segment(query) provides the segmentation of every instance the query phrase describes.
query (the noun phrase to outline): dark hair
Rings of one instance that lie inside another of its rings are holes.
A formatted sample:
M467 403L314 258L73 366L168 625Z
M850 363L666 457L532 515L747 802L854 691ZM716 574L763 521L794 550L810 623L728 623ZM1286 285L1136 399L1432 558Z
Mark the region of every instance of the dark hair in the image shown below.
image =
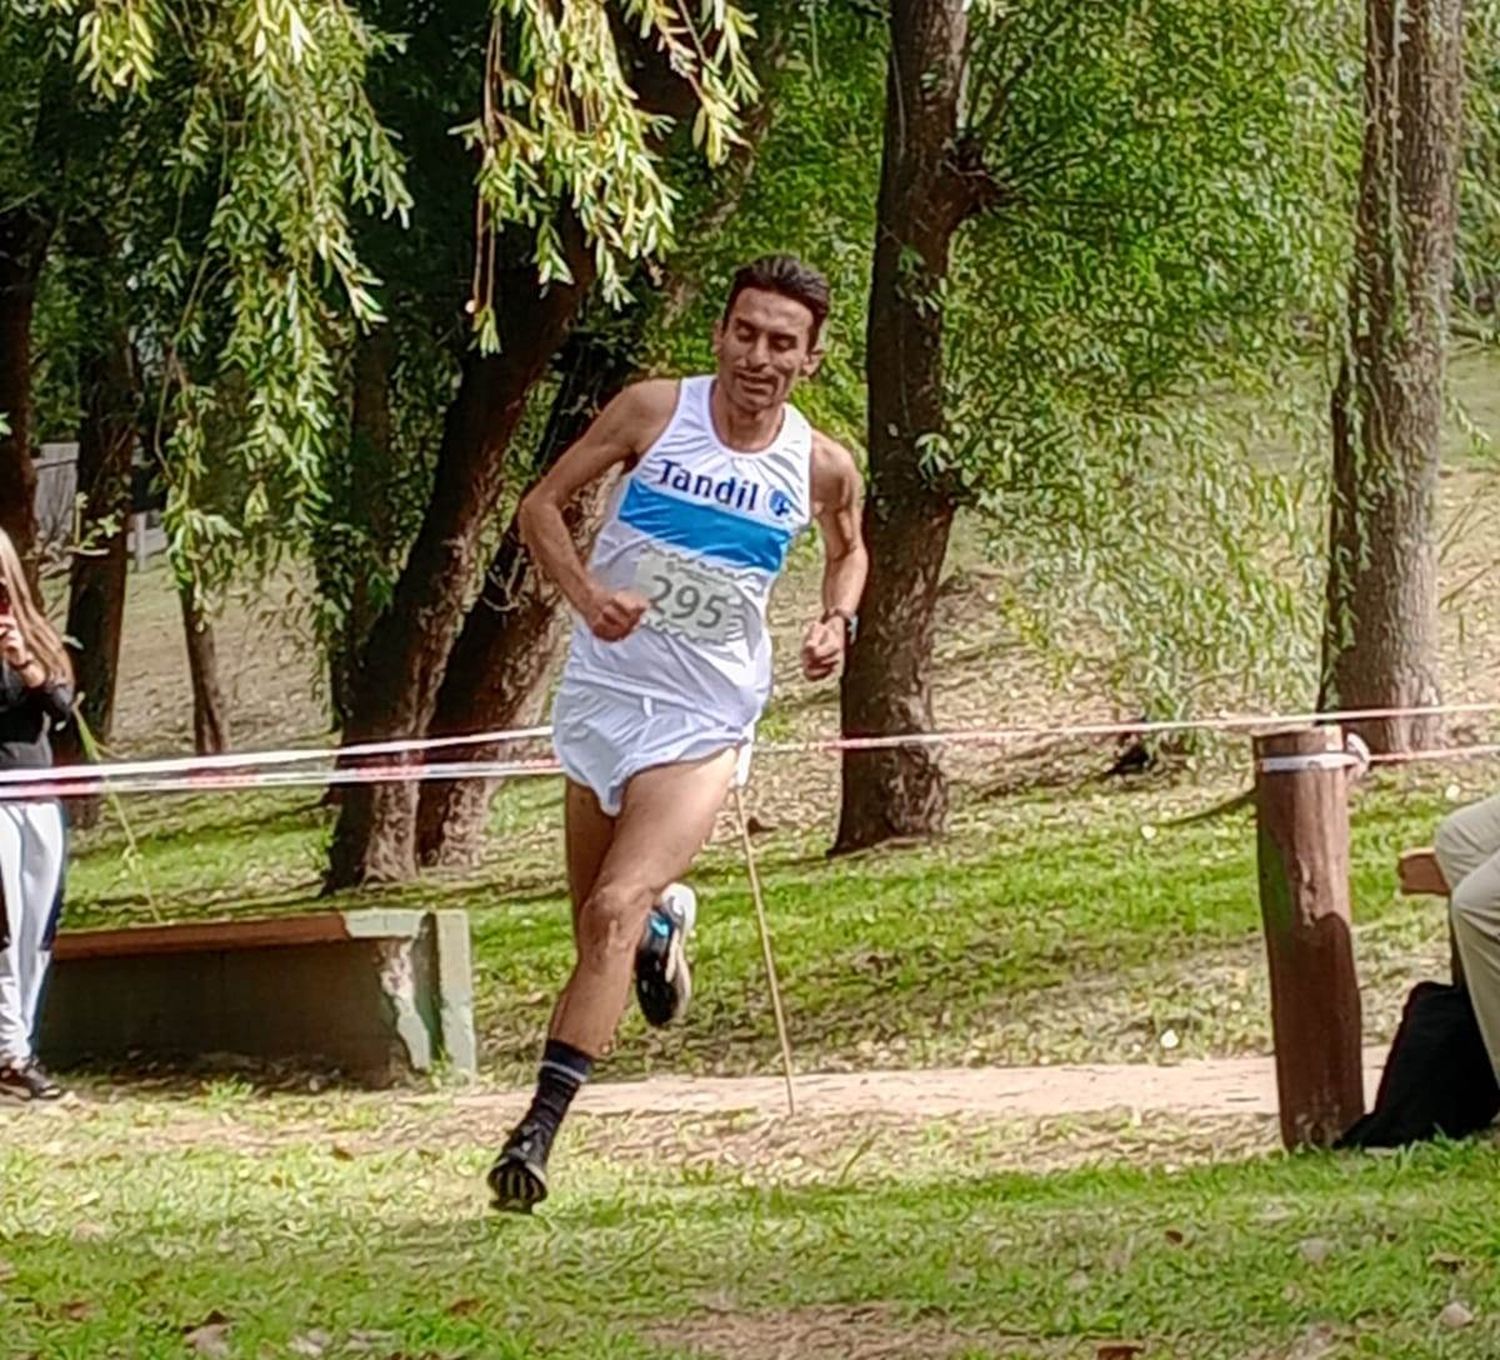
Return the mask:
M748 289L775 293L802 304L814 317L810 339L815 345L830 311L830 288L826 277L820 272L793 256L780 254L763 256L736 270L724 311L724 320L728 320L738 296Z

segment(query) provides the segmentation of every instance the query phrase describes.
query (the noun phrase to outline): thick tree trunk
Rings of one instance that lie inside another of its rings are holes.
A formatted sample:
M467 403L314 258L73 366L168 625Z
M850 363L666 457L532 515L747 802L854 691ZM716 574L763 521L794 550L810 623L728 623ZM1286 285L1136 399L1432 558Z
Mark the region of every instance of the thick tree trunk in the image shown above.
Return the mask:
M227 708L219 679L215 639L212 622L200 606L195 589L190 585L180 587L179 592L188 657L193 703L194 750L201 755L220 754L230 749L230 735Z
M124 316L110 315L97 344L87 348L80 365L85 408L77 461L78 490L82 497L79 552L72 558L66 632L76 645L75 662L80 715L96 742L107 744L111 735L127 585L129 520L132 483L132 456L136 439L138 372ZM77 723L59 730L55 741L60 759L72 763L85 757ZM80 799L71 810L76 825L91 825L97 817L98 799Z
M370 631L344 737L345 742L422 735L433 717L439 688L462 614L465 596L476 575L478 539L501 494L507 444L524 409L527 394L562 341L594 277L593 257L575 223L569 223L563 238L575 283L539 290L532 276L511 275L502 283L501 353L468 358L458 393L447 414L432 497L391 602ZM415 787L411 784L350 785L342 799L325 886L331 891L373 881L399 881L415 874Z
M921 472L921 442L945 430L942 357L944 318L941 297L953 235L971 208L956 164L966 30L964 0L894 0L884 150L867 339L870 486L863 521L872 567L861 611L861 627L841 688L842 726L846 736L883 736L931 730L933 610L957 500ZM948 807L947 782L931 749L913 748L846 753L843 764L843 797L835 854L902 837L928 837L942 832Z
M4 416L9 432L0 434L0 527L10 536L34 580L37 567L37 529L35 515L36 475L31 448L31 334L37 284L49 235L48 224L29 204L0 213L0 415Z
M345 512L352 517L363 520L370 544L385 545L389 535L389 504L386 495L370 493L372 485L383 490L391 459L392 421L389 385L396 354L395 337L387 325L359 338L354 351L350 440L350 457ZM349 592L341 633L329 656L330 697L338 728L346 728L352 718L354 689L362 652L376 618L368 574L348 560L341 565L353 578L334 585Z
M1427 706L1439 701L1438 596L1435 517L1448 319L1455 241L1462 113L1463 0L1368 0L1365 69L1365 134L1350 303L1350 348L1332 399L1334 469L1321 705L1346 709ZM1390 718L1351 724L1377 752L1431 745L1441 730L1436 718Z
M539 577L520 543L517 523L513 518L487 571L484 589L469 613L449 664L429 732L435 736L530 725L541 715L549 681L567 630L559 594ZM533 480L540 477L586 429L600 409L639 372L648 308L640 304L570 337L559 365L561 379L534 464ZM484 829L495 788L493 781L433 782L422 785L417 818L417 854L422 865L472 865L482 853ZM695 235L717 234L734 214L750 182L759 147L770 124L771 101L763 98L744 120L744 143L723 177L716 201L690 228ZM607 493L599 485L579 496L564 514L575 541L584 552L597 531ZM660 64L647 61L637 73L637 87L645 102L682 118L689 111L680 79L658 70L654 85L641 81L641 74ZM656 319L658 327L670 327L691 304L700 281L674 273L659 287L666 300ZM774 33L765 39L762 54L767 63L780 60L783 34ZM491 759L504 754L489 746L467 751L466 758Z
M35 506L36 474L33 462L31 339L37 286L56 222L57 202L68 155L77 149L70 138L78 129L73 101L79 86L73 63L66 52L58 52L48 61L36 92L36 118L31 128L19 123L7 131L29 148L31 175L15 205L0 211L0 415L4 415L10 433L0 435L0 527L13 539L34 585L38 584L39 566Z
M517 521L512 518L487 574L485 588L468 617L449 664L430 735L436 736L528 726L539 720L570 619L553 584L535 570L520 540ZM496 781L468 780L423 785L417 820L418 854L423 865L459 865L476 863L482 854L484 830ZM598 484L581 492L565 511L565 521L582 552L598 530L607 486ZM502 760L514 748L486 745L463 749L461 759Z
M518 520L513 516L487 572L483 590L469 613L451 657L429 731L434 737L533 724L540 715L568 621L556 588L536 571L520 540ZM575 334L568 342L559 386L535 465L534 479L545 473L635 372L645 309L637 307L627 334ZM482 852L484 827L495 786L491 780L426 783L421 790L417 826L418 857L423 864L471 864ZM606 495L601 483L579 495L564 513L575 542L582 552L596 533ZM464 759L489 760L505 756L500 747L482 746L463 751Z
M539 291L531 269L508 271L501 284L500 355L471 359L445 425L433 495L391 605L376 622L363 655L344 742L422 733L431 724L466 592L473 580L478 533L499 499L506 449L531 387L562 343L596 277L595 257L576 219L569 217L559 229L573 283ZM369 881L400 880L415 874L416 791L410 783L348 788L336 826L325 887L331 891ZM617 25L615 32L643 110L680 120L693 114L699 97L693 88L632 25Z

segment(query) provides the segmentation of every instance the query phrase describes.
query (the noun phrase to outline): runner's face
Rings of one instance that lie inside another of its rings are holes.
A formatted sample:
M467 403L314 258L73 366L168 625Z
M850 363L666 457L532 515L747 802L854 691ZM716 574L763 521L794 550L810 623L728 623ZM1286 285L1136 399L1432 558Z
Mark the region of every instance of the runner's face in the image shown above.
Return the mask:
M715 351L718 362L718 380L732 405L751 414L773 409L785 402L799 378L813 374L821 357L813 338L814 317L806 305L778 293L748 288L738 295L729 316L715 326Z

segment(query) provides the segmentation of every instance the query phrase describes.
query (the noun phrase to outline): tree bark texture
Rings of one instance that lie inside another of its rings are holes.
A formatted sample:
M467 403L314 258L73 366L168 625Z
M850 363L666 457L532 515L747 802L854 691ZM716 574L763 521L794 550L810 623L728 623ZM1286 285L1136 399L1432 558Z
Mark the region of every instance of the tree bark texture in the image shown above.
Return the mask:
M436 737L530 725L539 719L569 619L557 589L538 572L521 542L518 519L512 516L451 656L429 732ZM566 345L561 378L535 464L533 480L539 479L583 432L599 411L636 372L644 309L636 308L633 328L624 334L574 333ZM484 827L495 785L491 780L425 783L421 789L417 826L418 857L423 864L472 864L482 852ZM564 518L581 553L587 551L601 519L607 488L601 483L583 491L567 508ZM501 747L465 748L462 759L489 760L505 757Z
M347 514L362 521L370 544L384 544L389 536L389 505L386 495L371 493L368 486L360 484L371 469L389 470L392 441L390 382L396 355L395 336L388 326L380 326L357 340L353 358L349 479L345 489ZM362 652L375 621L376 611L368 576L353 563L344 564L353 578L346 583L335 583L335 589L347 589L347 605L340 636L329 659L330 696L336 722L341 730L351 721L355 686Z
M574 283L539 289L530 273L508 275L501 287L501 353L468 357L456 397L447 412L432 495L390 605L373 624L353 691L345 743L424 734L435 711L439 688L462 616L466 594L478 572L478 540L501 495L508 442L523 412L527 394L563 340L594 277L593 255L576 223L569 222L563 238ZM332 891L368 882L404 880L414 875L416 790L413 784L349 785L341 800L325 886Z
M1348 709L1431 706L1440 701L1436 503L1447 335L1455 244L1463 98L1463 0L1368 0L1365 66L1365 130L1350 298L1349 347L1332 397L1333 479L1321 707ZM1438 719L1423 716L1350 723L1377 753L1431 745L1441 732Z
M71 561L66 633L73 641L80 714L95 741L106 745L111 737L127 587L133 455L136 442L140 388L138 368L126 319L121 309L106 308L100 326L82 354L80 373L85 407L78 448L77 485L81 500L78 549ZM77 723L59 730L56 740L59 759L72 762L85 758ZM90 825L97 815L98 799L79 800L71 810L76 825Z
M214 632L211 620L201 607L194 586L182 585L179 589L193 700L194 749L200 755L221 754L230 748L230 733L227 707L220 682Z
M849 737L918 733L932 729L931 663L935 604L957 500L920 468L923 440L944 432L942 286L948 274L952 237L973 207L956 164L966 41L966 7L961 0L895 0L892 7L883 161L867 337L869 485L862 526L872 559L859 630L841 687L842 730ZM934 751L915 747L844 754L841 814L834 852L850 851L895 838L928 837L942 832L948 808L948 787Z
M32 205L25 203L0 214L0 414L4 416L10 432L0 434L0 526L11 538L35 584L37 567L38 538L35 514L36 474L32 452L32 369L31 336L37 285L50 233L48 223Z

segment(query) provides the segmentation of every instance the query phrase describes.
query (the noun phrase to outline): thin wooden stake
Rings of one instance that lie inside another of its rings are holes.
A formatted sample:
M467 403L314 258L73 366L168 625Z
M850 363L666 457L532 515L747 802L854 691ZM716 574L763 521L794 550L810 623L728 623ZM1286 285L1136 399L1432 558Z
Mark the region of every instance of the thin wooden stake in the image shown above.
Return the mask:
M747 870L756 912L784 1070L789 1117L794 1117L796 1112L793 1078L792 1056L773 954L770 932L740 788L736 781L733 789L736 809Z

